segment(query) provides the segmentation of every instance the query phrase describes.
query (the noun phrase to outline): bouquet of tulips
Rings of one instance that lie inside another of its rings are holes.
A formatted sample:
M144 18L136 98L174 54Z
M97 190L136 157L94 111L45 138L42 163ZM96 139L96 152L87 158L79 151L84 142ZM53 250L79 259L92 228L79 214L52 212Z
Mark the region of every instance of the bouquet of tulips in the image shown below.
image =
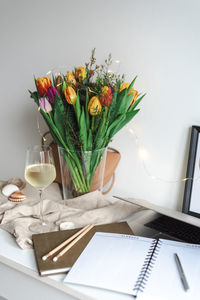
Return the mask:
M57 145L65 149L65 159L69 168L75 191L82 193L89 192L92 179L97 168L103 155L94 150L102 149L106 147L117 132L123 127L140 111L136 108L144 96L138 94L134 87L136 76L131 83L124 82L124 75L121 76L109 71L112 60L111 54L101 66L96 65L95 52L93 48L89 63L85 63L85 67L77 67L71 72L66 72L66 74L52 74L51 80L49 77L35 78L36 91L33 92L29 91L31 96L35 101L50 130L52 136ZM85 152L91 153L85 157L84 168L80 160L80 155Z

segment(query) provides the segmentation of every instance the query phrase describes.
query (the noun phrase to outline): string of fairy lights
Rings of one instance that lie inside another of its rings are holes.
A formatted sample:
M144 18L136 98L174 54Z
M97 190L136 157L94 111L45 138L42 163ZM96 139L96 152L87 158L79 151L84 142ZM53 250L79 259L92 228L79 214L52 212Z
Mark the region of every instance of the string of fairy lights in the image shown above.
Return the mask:
M154 175L149 169L147 165L147 162L149 157L149 153L145 147L144 147L140 141L140 139L132 128L128 128L129 133L130 133L133 138L134 139L138 154L140 160L143 168L148 177L149 177L153 180L155 180L167 183L177 183L186 182L187 180L191 180L195 181L200 179L200 176L196 177L188 177L173 179L168 180L159 176Z

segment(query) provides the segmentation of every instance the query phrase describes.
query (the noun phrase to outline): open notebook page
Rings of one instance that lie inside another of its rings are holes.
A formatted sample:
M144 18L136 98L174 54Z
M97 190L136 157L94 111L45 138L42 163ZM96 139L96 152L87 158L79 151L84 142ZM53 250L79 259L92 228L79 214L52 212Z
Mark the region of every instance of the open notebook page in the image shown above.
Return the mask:
M137 299L149 299L160 300L171 299L182 300L191 299L193 300L200 299L200 245L194 245L186 243L183 243L160 239L161 243L158 255L146 285L143 293L139 294L138 295ZM174 253L177 253L179 257L190 288L187 292L185 292L181 282L175 261Z
M64 282L68 283L72 283L95 287L112 290L123 293L130 294L134 294L133 289L143 264L144 260L152 241L152 239L120 234L102 233L97 232L93 237L72 268L65 278Z

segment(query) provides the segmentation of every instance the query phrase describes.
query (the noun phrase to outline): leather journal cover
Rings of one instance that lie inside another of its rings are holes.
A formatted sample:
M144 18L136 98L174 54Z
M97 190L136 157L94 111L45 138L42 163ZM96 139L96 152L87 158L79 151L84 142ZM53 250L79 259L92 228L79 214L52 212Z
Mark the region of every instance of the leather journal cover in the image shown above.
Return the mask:
M52 259L57 253L50 257L45 261L42 260L42 257L70 237L80 230L80 228L70 230L66 230L46 233L38 234L34 234L32 237L37 265L40 276L45 276L57 274L61 273L65 273L70 270L70 269L85 248L95 233L98 232L117 233L133 235L133 232L127 223L128 222L121 222L119 223L114 223L99 225L94 226L88 233L84 236L66 253L55 263ZM59 253L62 249L58 251Z

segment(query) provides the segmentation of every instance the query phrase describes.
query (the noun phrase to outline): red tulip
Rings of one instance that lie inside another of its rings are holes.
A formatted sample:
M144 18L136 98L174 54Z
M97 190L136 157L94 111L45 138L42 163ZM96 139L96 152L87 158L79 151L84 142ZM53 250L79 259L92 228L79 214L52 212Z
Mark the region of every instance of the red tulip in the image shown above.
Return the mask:
M113 96L111 87L108 86L104 86L101 90L101 96L99 98L101 105L106 106L110 106L112 102Z
M50 78L46 77L41 77L43 78L37 78L36 83L37 89L40 95L43 96L47 95L48 89L51 85L51 81Z

